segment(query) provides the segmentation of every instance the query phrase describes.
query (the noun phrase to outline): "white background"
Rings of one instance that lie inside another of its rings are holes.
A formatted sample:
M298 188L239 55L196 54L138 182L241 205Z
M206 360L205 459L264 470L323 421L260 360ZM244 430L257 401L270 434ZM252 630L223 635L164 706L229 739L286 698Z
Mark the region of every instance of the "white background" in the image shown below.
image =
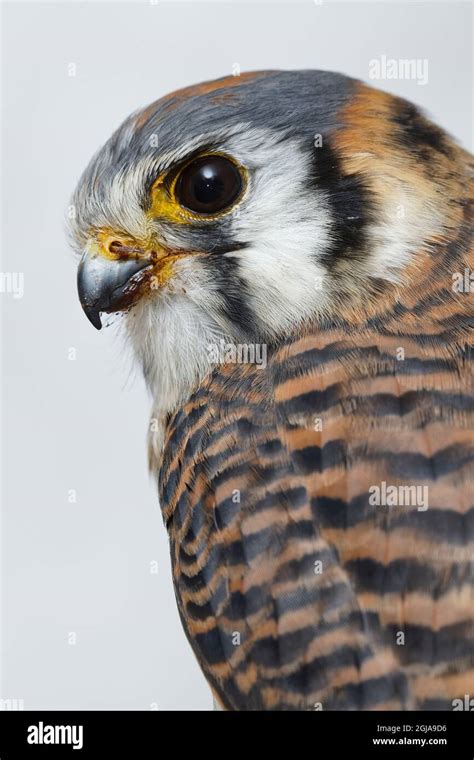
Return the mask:
M96 333L82 313L76 296L75 262L66 244L63 221L70 194L89 157L128 113L178 87L231 73L235 62L244 70L272 68L325 68L368 80L369 60L380 56L429 59L429 83L423 87L412 81L384 81L378 85L420 104L468 148L472 137L472 10L468 3L333 3L163 2L156 3L19 3L3 5L2 272L23 271L26 289L22 300L0 293L3 316L2 359L2 675L0 697L23 699L25 709L201 709L213 706L210 694L180 627L171 584L167 543L154 486L147 474L145 442L149 404L141 378L135 374L111 327ZM69 489L77 490L77 503L68 502ZM71 62L77 67L75 78L67 74ZM76 361L68 360L69 348L76 349ZM149 572L154 561L158 562L158 574ZM71 632L77 637L75 646L68 643Z

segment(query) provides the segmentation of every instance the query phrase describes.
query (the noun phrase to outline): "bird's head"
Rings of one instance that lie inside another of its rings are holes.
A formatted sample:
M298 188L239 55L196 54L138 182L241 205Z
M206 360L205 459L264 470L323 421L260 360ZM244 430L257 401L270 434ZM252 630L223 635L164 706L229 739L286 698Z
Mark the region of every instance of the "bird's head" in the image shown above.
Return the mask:
M367 312L389 287L405 282L405 275L428 236L441 231L435 184L420 153L444 149L442 132L431 124L427 146L420 145L424 121L409 104L343 76L325 71L249 73L181 90L130 116L95 156L81 178L73 198L72 238L81 257L78 273L79 296L87 317L100 330L102 312L125 311L125 324L154 393L164 396L163 407L172 407L210 367L209 345L223 339L242 343L275 342L315 320L337 319L342 309Z

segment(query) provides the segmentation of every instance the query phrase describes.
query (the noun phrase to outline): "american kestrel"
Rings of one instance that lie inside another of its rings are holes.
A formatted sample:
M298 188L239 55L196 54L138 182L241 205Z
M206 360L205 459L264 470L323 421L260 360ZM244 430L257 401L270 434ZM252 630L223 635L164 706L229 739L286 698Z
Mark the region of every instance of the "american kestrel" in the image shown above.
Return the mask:
M158 479L160 505L169 535L175 592L184 629L220 707L231 710L304 709L453 709L456 700L474 692L474 544L472 390L469 372L469 325L472 312L472 157L412 104L347 77L324 71L267 71L220 79L178 91L131 115L88 164L73 198L72 237L79 253L78 286L83 310L99 330L102 312L124 311L123 323L151 392L150 464Z

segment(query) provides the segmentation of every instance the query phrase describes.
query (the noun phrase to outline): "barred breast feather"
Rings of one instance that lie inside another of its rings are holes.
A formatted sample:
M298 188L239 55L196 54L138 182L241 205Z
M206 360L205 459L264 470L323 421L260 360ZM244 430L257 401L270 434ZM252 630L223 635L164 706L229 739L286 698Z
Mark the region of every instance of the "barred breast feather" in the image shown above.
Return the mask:
M425 154L409 160L417 165L420 194L428 204L441 191L445 233L427 241L403 284L379 283L380 295L364 308L341 307L339 314L296 330L294 336L268 345L267 365L220 364L183 407L169 417L159 478L160 501L169 535L176 597L187 636L221 706L233 710L285 709L322 710L452 709L453 700L474 693L474 542L472 388L469 360L470 295L453 287L453 276L472 266L472 164L457 147L426 164L435 137L425 135ZM366 121L375 108L385 109L383 96L375 94L365 101L351 103L350 126L333 137L333 148L348 171L364 173L368 154L383 162L395 137L389 130L376 147ZM399 111L398 127L420 148L420 125L410 113ZM392 171L405 172L403 159L392 158ZM375 173L373 191L384 175ZM387 488L397 495L394 501L386 498Z

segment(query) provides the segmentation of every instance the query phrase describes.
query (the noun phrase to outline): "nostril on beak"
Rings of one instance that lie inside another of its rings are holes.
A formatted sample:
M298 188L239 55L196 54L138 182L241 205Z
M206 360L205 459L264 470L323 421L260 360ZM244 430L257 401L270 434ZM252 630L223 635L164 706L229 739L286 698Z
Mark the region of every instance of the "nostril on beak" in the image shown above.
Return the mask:
M108 252L114 255L116 255L120 253L121 248L123 248L123 244L116 240L112 240L111 242L107 244L107 248Z
M116 239L111 238L106 240L103 245L105 249L112 257L117 258L123 258L132 256L135 249L131 246L129 246L120 241Z
M105 241L104 246L107 252L114 258L120 259L127 258L136 258L143 257L146 252L143 248L131 245L127 245L116 239L111 238L111 239Z

